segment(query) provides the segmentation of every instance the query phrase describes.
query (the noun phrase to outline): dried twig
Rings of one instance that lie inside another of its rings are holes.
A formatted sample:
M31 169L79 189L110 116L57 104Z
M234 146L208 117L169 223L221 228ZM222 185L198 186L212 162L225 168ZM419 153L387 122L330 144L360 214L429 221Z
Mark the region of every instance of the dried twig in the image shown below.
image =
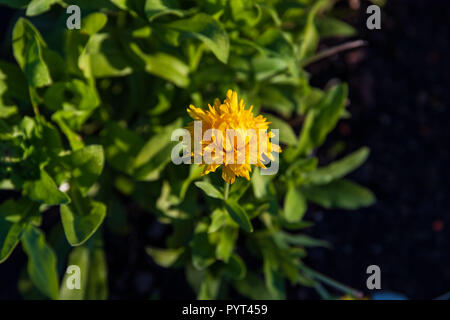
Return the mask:
M305 66L318 61L326 58L336 54L340 52L349 50L365 46L367 45L367 41L361 40L356 40L354 41L353 41L338 45L334 47L326 49L318 53L312 57L301 62L301 66Z

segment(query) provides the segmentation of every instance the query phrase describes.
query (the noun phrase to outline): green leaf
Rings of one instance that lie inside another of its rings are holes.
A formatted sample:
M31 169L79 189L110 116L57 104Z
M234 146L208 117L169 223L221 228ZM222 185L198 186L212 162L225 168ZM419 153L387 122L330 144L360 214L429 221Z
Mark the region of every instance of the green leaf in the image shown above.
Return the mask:
M133 18L137 18L137 16L142 17L143 15L144 0L108 0L113 3L119 8L123 10L128 10L131 14ZM90 1L88 0L83 0L86 1Z
M258 278L258 276L253 273L248 272L246 276L243 280L233 282L234 288L242 295L254 300L269 300L273 299L272 295L268 291L265 284L262 280Z
M115 122L111 121L106 123L104 132L102 131L101 135L107 162L115 169L121 172L124 172L131 175L133 172L133 168L136 157L144 145L143 139L135 132L121 126Z
M89 269L89 248L84 246L80 246L73 249L69 256L68 262L68 266L74 265L80 268L80 289L75 288L69 289L68 285L68 281L70 281L70 277L74 275L66 272L64 278L62 279L61 286L59 294L59 300L83 300L85 295L87 285L87 281Z
M271 57L261 54L255 56L251 61L252 65L255 75L256 80L261 81L266 79L286 69L287 65L285 59L278 57Z
M180 20L167 24L166 26L175 30L182 31L187 35L198 39L204 43L214 54L221 62L226 63L229 55L229 40L227 32L222 27L219 21L208 15L203 13L199 13L190 18Z
M233 280L242 280L245 278L247 270L246 271L246 266L244 262L237 254L232 254L228 262L225 266L223 274L224 274L224 276Z
M369 150L367 147L363 147L342 159L334 162L328 166L319 168L309 174L307 181L313 184L318 185L326 184L334 180L341 178L347 174L351 172L357 168L366 161L369 154Z
M8 118L17 113L18 111L18 110L17 106L5 106L1 100L1 96L0 98L0 118ZM1 87L1 83L0 85Z
M313 55L318 45L319 41L319 35L313 20L315 18L308 18L307 23L303 31L298 53L299 60L304 60L309 57Z
M353 36L358 32L352 26L342 21L329 17L321 17L317 19L316 24L319 35L323 38L330 37L348 37Z
M282 21L277 11L273 6L264 4L260 4L261 9L262 7L263 12L266 12L272 19L274 23L277 27L280 27L282 25Z
M58 276L56 266L56 258L55 254L49 245L46 243L44 235L38 228L32 226L28 226L23 235L21 240L23 245L24 250L28 257L28 273L34 285L43 293L52 299L58 299Z
M175 15L181 18L184 14L183 11L179 9L178 1L174 0L145 0L145 13L150 23L159 17L166 15Z
M80 289L69 289L67 282L71 280L71 273L66 273L61 283L61 287L59 293L59 300L104 300L108 297L107 274L107 266L101 237L97 236L92 238L89 242L82 246L77 247L73 249L69 256L68 265L77 265L80 269Z
M244 230L248 232L253 232L253 227L247 214L243 208L236 202L231 199L230 199L226 201L226 208L231 218Z
M286 33L278 29L273 27L266 30L255 40L256 44L260 45L264 52L268 55L273 55L281 57L287 62L291 63L294 56L294 50L293 46Z
M135 53L143 62L145 71L172 82L176 85L183 88L187 87L189 83L189 76L188 78L189 69L188 65L176 57L163 52L159 52L152 54L147 54L142 51L136 43L130 43L130 47L131 51Z
M213 198L219 199L223 199L223 194L218 190L211 184L207 182L202 181L199 181L195 182L195 185L206 193L206 195L207 195Z
M300 190L293 185L291 185L288 189L285 199L284 211L284 215L286 220L291 223L299 222L303 217L306 211L307 207L306 199Z
M45 44L39 33L29 21L20 17L13 29L13 50L14 56L19 65L24 72L28 83L33 87L40 87L51 84L52 81L48 67L43 58L43 49L45 48Z
M75 133L67 124L65 118L65 111L56 111L52 116L52 120L56 122L60 128L61 130L67 138L72 149L72 150L76 150L80 149L84 147L84 144L80 136Z
M40 223L40 218L39 205L26 198L21 198L17 200L11 199L7 200L0 205L0 263L4 262L9 257L21 238L28 224L33 223Z
M130 74L133 70L128 61L123 49L114 37L107 33L96 33L89 38L85 48L79 58L78 63L79 68L82 70L87 78L94 77L98 78L124 76Z
M197 226L194 233L193 237L189 244L192 252L192 263L194 267L198 270L203 270L215 262L215 248L210 238L210 234L207 233L208 229L208 225L204 222L200 222Z
M49 122L45 121L44 119L40 119L40 123L41 135L40 139L42 140L39 142L43 144L45 149L49 155L54 156L60 153L63 149L60 133L55 126Z
M104 155L102 145L92 145L81 149L79 149L61 157L59 159L72 173L72 177L76 182L83 194L85 194L88 190L99 177L103 169L104 163Z
M28 5L26 12L27 17L28 16L35 16L45 12L49 10L52 5L61 1L59 0L31 0L31 1Z
M330 244L326 241L312 238L312 237L302 234L291 234L284 232L279 232L275 233L274 236L278 241L282 241L295 246L310 247L330 247Z
M217 296L219 291L221 279L210 274L211 273L206 273L206 274L202 281L197 298L199 300L213 300L217 299Z
M4 82L0 86L0 96L2 96L3 104L6 104L5 98L17 100L22 102L29 103L29 94L25 76L19 66L15 64L9 63L4 61L0 61L0 81Z
M291 126L283 120L275 116L271 115L266 115L268 121L271 122L270 127L272 129L278 129L279 131L279 141L288 145L293 145L297 144L297 138Z
M264 262L263 263L263 271L264 273L266 286L268 291L272 297L272 299L278 299L280 300L285 299L285 290L284 279L282 275L277 271L278 267L279 261L275 260L275 255L270 252L264 252L263 255Z
M84 111L90 111L100 105L100 100L94 86L87 84L83 81L76 79L75 80L64 82L56 82L46 90L44 97L44 102L46 106L53 110L60 110L59 115L70 124L75 123L70 127L81 127L81 126L90 114L90 112L81 112ZM82 119L73 119L74 115L78 118L84 118ZM70 99L66 97L70 95Z
M81 32L88 35L93 35L99 32L107 23L107 17L104 13L98 12L94 12L85 17L82 21L82 25Z
M0 217L0 263L4 262L10 255L17 245L22 236L24 231L26 228L27 224L23 222L10 223L2 217Z
M302 220L302 221L295 223L289 223L283 220L281 221L280 222L281 226L289 230L296 230L308 228L314 225L314 223L312 222Z
M244 25L253 26L259 22L261 17L261 8L259 4L255 4L251 1L235 0L230 0L229 3L232 15L234 21L238 22L239 25Z
M150 247L147 247L146 250L147 254L149 254L158 265L167 268L175 264L176 262L184 252L185 250L184 248L174 249L162 249Z
M302 96L302 98L300 102L297 106L297 113L302 115L306 114L307 111L317 106L319 102L320 102L324 95L324 91L320 89L316 88L309 88L309 89L306 94Z
M99 227L105 218L106 212L106 207L103 203L92 200L89 198L83 198L79 191L72 187L71 190L72 201L69 205L61 205L60 210L62 222L68 242L73 246L77 246L82 244L88 240Z
M330 89L325 95L317 107L312 109L308 112L301 131L298 150L302 154L309 154L313 148L320 146L324 142L327 135L336 125L345 107L347 98L348 90L347 85L341 84Z
M286 171L286 176L289 178L294 175L300 175L302 179L301 178L302 183L305 178L304 177L305 175L309 173L315 170L316 170L318 160L317 159L317 158L310 157L308 158L298 158L293 162L291 164Z
M166 126L158 133L153 136L140 150L135 160L134 167L138 168L142 166L148 162L169 145L170 145L170 139L173 131L178 128L182 125L181 119L179 119L174 122Z
M267 192L267 187L270 181L270 180L269 176L265 175L261 175L260 170L259 168L254 168L251 180L252 185L254 194L257 199L261 199L267 196L268 190Z
M32 39L29 44L26 50L25 55L25 63L24 72L30 85L34 87L40 87L51 84L51 79L49 70L43 59L40 47L36 39Z
M331 2L328 0L321 0L316 2L308 13L306 25L303 31L301 41L298 52L298 56L299 60L303 60L311 56L315 51L318 45L319 41L319 35L315 23L315 19L317 14L319 10L328 5Z
M196 269L192 264L187 264L185 270L186 279L189 284L195 292L198 295L204 277L206 272L201 270Z
M216 17L220 17L220 15L224 13L223 12L226 6L226 2L223 0L204 0L206 1L199 2L200 8L200 10L205 12Z
M65 204L70 202L70 198L65 193L60 191L51 176L42 168L40 171L40 179L32 181L26 181L23 186L23 194L27 196L32 200L44 203L48 205L56 205Z
M263 106L268 109L272 110L278 113L287 118L290 118L292 113L296 108L295 104L292 100L288 98L283 90L274 86L264 86L260 91L260 96ZM286 137L291 144L294 144L298 141L295 138L295 143L292 143L293 141L291 132L288 132L285 124L283 131L285 131ZM277 124L280 124L279 120Z
M211 217L211 222L208 229L208 233L213 233L217 231L221 228L226 225L229 218L228 213L224 210L220 208L217 208L212 212Z
M370 190L347 180L342 179L340 180L336 180L328 184L320 186L312 186L303 188L302 190L307 199L326 208L340 208L349 210L353 210L372 205L376 201L375 197Z
M193 221L187 221L182 219L174 220L173 230L172 234L167 238L167 245L171 248L178 248L186 245L186 244L192 236L194 232Z
M95 240L98 243L90 247L90 267L88 273L88 278L85 299L90 300L106 300L108 296L107 266L106 256L103 247L102 240L96 240L100 237L96 237ZM101 245L97 244L100 243Z
M161 132L153 136L142 148L136 157L133 167L135 168L134 176L139 180L149 181L153 181L158 179L161 172L170 161L173 147L177 142L175 141L171 141L172 132L176 129L181 127L182 123L181 119L176 119L172 124L165 126Z
M251 185L251 184L252 183L245 179L237 179L230 187L229 197L236 201L238 201L246 192Z
M228 262L234 250L238 234L238 229L231 226L227 226L220 229L219 234L219 241L216 248L216 255L217 259L226 262Z
M184 180L180 189L180 193L179 198L182 202L185 198L186 193L190 186L192 182L196 180L201 178L202 167L198 165L191 165L190 168L190 172L188 177Z

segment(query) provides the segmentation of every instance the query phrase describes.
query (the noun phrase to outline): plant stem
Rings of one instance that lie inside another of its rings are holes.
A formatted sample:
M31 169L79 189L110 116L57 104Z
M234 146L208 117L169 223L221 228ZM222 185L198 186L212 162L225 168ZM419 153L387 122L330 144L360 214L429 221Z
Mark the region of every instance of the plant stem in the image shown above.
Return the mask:
M315 288L318 293L321 297L322 299L329 300L330 298L330 296L323 286L319 283L317 283L314 288Z
M224 196L224 200L227 200L228 199L230 184L226 182L225 183Z
M304 66L308 65L320 60L336 54L340 52L360 47L368 45L367 44L367 42L363 40L357 40L349 42L327 49L326 49L318 53L312 57L303 61L300 65Z
M326 276L303 265L301 267L305 272L310 274L310 275L318 280L319 280L343 292L351 295L358 298L362 298L363 294L359 291L342 284L337 281Z
M33 103L32 105L35 116L38 118L40 117L40 114L39 109L37 105Z

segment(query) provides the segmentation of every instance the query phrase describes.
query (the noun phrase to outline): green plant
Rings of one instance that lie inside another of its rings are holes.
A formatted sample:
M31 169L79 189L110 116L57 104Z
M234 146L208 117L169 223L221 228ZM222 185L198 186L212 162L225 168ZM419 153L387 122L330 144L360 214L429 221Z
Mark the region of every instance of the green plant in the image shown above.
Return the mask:
M334 3L328 0L269 1L215 0L195 1L143 0L77 1L83 16L80 30L67 30L65 8L70 2L61 0L0 0L0 4L22 9L33 19L20 17L13 25L10 45L17 64L0 61L0 186L7 198L0 206L0 262L5 261L20 241L28 257L28 266L19 285L25 297L45 296L54 299L101 299L107 297L106 266L101 233L104 226L117 233L126 232L127 205L132 202L172 227L173 233L167 240L167 248L148 247L147 252L163 267L185 267L187 278L201 299L224 298L231 287L249 298L283 299L285 282L313 286L323 293L322 282L336 286L348 292L353 292L302 264L308 246L328 246L326 242L291 231L309 227L313 223L302 220L309 202L328 208L356 209L372 204L375 199L369 190L342 177L364 163L369 153L363 148L329 165L320 167L313 151L321 146L340 118L346 117L347 85L339 84L326 91L310 86L304 67L314 57L320 37L354 35L354 29L326 14ZM170 164L170 156L174 143L170 139L173 130L187 124L188 118L185 109L190 103L203 107L232 88L260 112L267 112L271 127L280 129L280 141L283 146L279 174L265 177L254 169L250 182L238 178L224 197L219 173L201 178L199 167ZM88 275L81 292L65 290L64 279L60 290L59 277L65 270L66 262L78 265ZM46 237L40 227L43 216L59 211L61 220ZM299 136L286 120L292 117L304 119ZM260 263L251 269L237 252L255 256Z

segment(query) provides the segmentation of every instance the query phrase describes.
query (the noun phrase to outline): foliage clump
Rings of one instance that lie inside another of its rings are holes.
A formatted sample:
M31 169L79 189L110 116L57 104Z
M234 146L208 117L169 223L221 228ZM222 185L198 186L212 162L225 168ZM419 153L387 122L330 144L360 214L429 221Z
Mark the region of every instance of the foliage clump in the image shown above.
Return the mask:
M27 268L18 285L25 298L46 297L54 299L107 299L107 268L101 232L104 227L117 234L127 233L127 206L132 202L172 229L165 248L148 247L147 251L160 266L185 268L186 276L200 299L223 298L231 287L243 296L258 299L285 299L285 283L315 286L328 279L303 265L306 247L329 244L294 231L313 225L303 219L309 203L328 208L357 209L371 204L374 200L371 191L343 177L363 163L369 152L363 148L329 165L320 167L314 153L340 119L347 116L347 85L339 84L325 91L310 86L304 67L314 57L320 37L353 35L354 29L331 16L333 0L270 1L214 0L203 1L129 0L77 1L82 13L81 30L67 30L66 25L68 2L47 0L0 0L0 4L18 9L6 51L12 50L14 60L0 60L0 188L7 198L0 205L0 262L4 262L20 242L28 257ZM277 175L264 176L253 170L250 180L237 179L226 194L218 173L202 177L199 167L170 164L172 130L185 126L189 120L185 111L188 105L205 106L230 88L234 90L279 129L283 152L280 156L280 169ZM67 265L78 265L85 274L81 290L67 290L61 278ZM60 212L60 219L46 235L41 227L44 216ZM286 121L294 117L304 119L299 133ZM245 263L249 256L255 256L259 265L251 267Z

